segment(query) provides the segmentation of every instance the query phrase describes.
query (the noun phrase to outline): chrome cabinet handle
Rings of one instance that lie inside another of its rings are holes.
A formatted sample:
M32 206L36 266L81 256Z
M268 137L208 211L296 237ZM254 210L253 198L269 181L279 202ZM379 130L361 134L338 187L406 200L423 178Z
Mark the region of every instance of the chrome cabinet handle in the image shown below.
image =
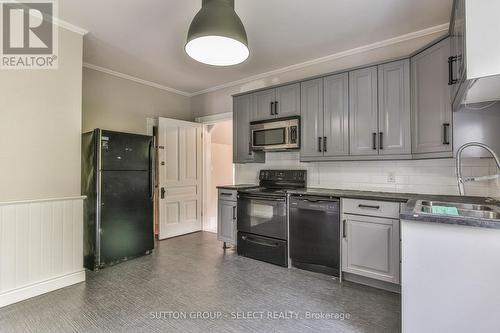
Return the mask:
M271 102L270 105L270 115L274 115L274 102Z
M232 207L233 211L233 220L236 220L236 206L234 206Z
M320 137L318 137L318 152L322 152L322 138Z
M377 145L376 141L377 137L377 133L375 132L373 132L372 135L372 148L373 150L377 150Z
M342 223L343 223L342 228L342 234L343 238L346 238L346 220L344 219Z
M274 115L278 115L278 101L275 101L275 110Z
M383 147L383 132L380 132L379 135L379 149L381 150L385 149Z
M326 152L327 152L327 137L323 137L323 151Z

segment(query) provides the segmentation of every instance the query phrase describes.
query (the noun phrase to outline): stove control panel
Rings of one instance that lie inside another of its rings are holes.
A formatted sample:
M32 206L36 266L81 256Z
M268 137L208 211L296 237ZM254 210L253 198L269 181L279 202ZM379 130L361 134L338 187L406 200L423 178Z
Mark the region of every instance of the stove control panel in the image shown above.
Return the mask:
M277 181L300 182L301 183L307 180L307 170L260 170L259 181L266 181L268 182Z

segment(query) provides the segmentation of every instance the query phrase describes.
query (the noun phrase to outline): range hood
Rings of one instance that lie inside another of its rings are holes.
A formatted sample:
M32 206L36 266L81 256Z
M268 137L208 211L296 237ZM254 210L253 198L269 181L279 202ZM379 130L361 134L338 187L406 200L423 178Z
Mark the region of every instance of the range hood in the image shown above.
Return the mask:
M451 62L457 63L454 72L458 76L456 79L450 78L456 93L453 100L453 110L458 111L462 105L500 100L500 21L497 16L500 11L500 0L455 0L450 28L450 35L452 39L452 53Z

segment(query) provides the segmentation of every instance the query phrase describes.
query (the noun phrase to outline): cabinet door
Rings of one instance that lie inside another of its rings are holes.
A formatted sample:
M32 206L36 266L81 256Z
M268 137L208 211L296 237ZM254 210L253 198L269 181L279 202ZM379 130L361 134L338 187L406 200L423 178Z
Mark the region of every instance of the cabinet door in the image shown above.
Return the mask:
M349 96L348 87L349 78L348 73L344 73L324 78L324 148L324 156L345 156L349 155Z
M322 149L323 125L323 78L304 82L301 83L301 139L302 137L300 155L301 159L308 159L322 157L323 155Z
M260 91L253 94L253 103L254 111L252 116L251 121L263 120L273 118L275 117L274 113L275 113L274 103L276 99L275 89L269 89L271 90Z
M399 220L363 216L349 215L344 215L344 225L342 245L342 270L351 273L393 283L399 283L400 252L399 245Z
M236 210L237 206L236 202L221 200L219 200L218 205L218 240L221 241L236 244Z
M350 151L351 155L362 155L367 156L378 155L378 147L377 143L378 131L377 78L377 66L349 72L350 102Z
M448 84L448 56L450 53L450 40L446 39L414 56L411 60L412 94L412 117L413 137L412 150L413 154L446 153L452 154L452 111L450 101L450 87Z
M408 59L378 66L378 99L379 105L378 109L379 123L379 130L378 141L380 155L394 155L411 154L411 136L410 93L410 64Z
M254 157L250 147L250 122L252 110L252 95L242 95L244 96L235 97L233 101L233 163L243 163L252 161Z
M280 87L276 89L276 100L275 117L279 118L292 116L296 116L300 115L300 84L299 83Z
M451 85L451 102L453 102L456 97L462 82L465 78L465 58L466 54L465 49L465 0L456 0L453 4L453 11L451 25L451 51L448 56L456 57L456 59L453 63L452 69L453 73L452 72L453 79L457 79L457 82Z

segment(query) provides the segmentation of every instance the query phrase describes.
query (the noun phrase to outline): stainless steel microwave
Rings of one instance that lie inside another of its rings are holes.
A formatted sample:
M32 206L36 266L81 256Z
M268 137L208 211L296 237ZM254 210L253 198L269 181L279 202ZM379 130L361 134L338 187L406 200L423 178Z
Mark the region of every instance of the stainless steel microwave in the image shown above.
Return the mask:
M300 116L290 117L251 122L250 125L252 150L257 151L261 150L268 151L275 151L300 149Z

